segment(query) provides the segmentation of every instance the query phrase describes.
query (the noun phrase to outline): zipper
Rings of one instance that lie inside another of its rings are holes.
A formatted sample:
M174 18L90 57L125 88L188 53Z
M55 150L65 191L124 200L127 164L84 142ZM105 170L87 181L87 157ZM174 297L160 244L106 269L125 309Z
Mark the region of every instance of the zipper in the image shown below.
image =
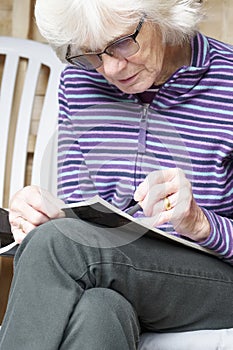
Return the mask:
M144 106L143 104L142 115L140 121L139 127L138 144L138 153L140 154L144 154L146 150L146 139L147 123L147 119L149 106L150 105L146 104Z
M147 124L147 120L149 105L147 104L143 104L142 107L141 118L139 124L138 144L137 152L135 160L134 171L134 191L135 191L138 185L138 180L137 175L141 174L141 164L143 156L146 152L146 138Z

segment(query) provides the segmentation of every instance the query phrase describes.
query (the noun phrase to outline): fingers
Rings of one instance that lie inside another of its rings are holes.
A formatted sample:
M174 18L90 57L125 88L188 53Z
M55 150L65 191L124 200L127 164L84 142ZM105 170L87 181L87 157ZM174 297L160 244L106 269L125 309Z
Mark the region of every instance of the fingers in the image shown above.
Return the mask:
M154 189L154 192L156 189L157 196L158 194L160 198L164 198L166 194L168 194L176 191L176 189L180 180L180 177L183 173L180 169L174 168L170 169L162 170L152 172L146 177L144 181L140 184L136 190L134 195L134 199L138 201L144 199L148 194L150 192Z
M51 219L58 218L66 216L65 215L61 208L64 207L64 202L56 198L51 194L48 191L40 189L38 186L27 186L21 190L16 193L12 198L10 202L9 219L11 225L11 229L15 239L17 243L21 243L27 233L28 233L37 226L46 222Z
M176 232L197 241L205 239L209 236L211 230L209 222L203 211L197 204L193 196L191 183L186 177L183 171L179 169L167 169L150 173L138 188L135 193L134 199L139 201L146 217L146 223L150 226L159 226L167 222L171 222Z
M150 173L146 178L138 187L135 192L134 197L135 200L138 201L144 200L145 198L152 189L153 191L153 187L156 186L156 192L160 199L163 198L172 191L171 187L175 185L175 180L178 180L179 174L183 174L181 170L176 168L173 168L169 169L155 171Z
M181 169L174 168L170 169L166 169L150 173L142 183L138 187L135 193L134 199L140 202L144 212L145 216L154 217L154 221L155 225L160 225L166 222L174 220L178 220L184 215L186 208L189 208L192 197L192 189L190 183Z
M189 187L189 183L184 174L180 169L174 169L169 169L153 172L148 175L144 181L140 184L135 192L134 199L137 201L141 201L141 205L143 209L146 216L151 216L166 209L168 203L167 199L165 204L165 198L169 198L170 210L176 205L178 201L178 197L182 195L182 191L185 187Z
M25 200L21 198L15 198L15 199L10 208L9 219L10 219L10 223L14 225L19 226L19 219L17 218L23 218L31 223L32 225L37 226L48 221L49 217L41 211L39 210L43 209L40 206L36 207L32 207L32 204L30 203L25 202Z
M50 219L55 218L63 217L64 216L64 212L60 209L64 208L64 202L58 198L53 196L49 191L42 189L39 190L40 194L40 200L39 205L40 211L41 211L47 215Z
M21 217L18 217L12 221L12 217L11 220L11 230L13 235L16 242L20 244L25 237L30 231L36 227L37 226L33 225L32 224Z
M64 202L54 196L46 190L43 190L36 186L27 186L15 194L10 202L10 211L16 214L12 216L18 216L24 218L30 222L35 225L41 224L45 222L49 219L60 217L64 214L61 209L64 205Z

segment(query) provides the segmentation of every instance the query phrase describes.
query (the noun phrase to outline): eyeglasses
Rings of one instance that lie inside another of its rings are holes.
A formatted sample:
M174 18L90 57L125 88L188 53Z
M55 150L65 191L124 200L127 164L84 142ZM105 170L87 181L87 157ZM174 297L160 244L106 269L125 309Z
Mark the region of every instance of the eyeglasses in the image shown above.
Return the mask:
M140 31L146 17L143 17L140 21L134 33L130 35L125 36L115 41L107 46L103 51L99 52L91 52L79 55L74 56L70 56L71 50L71 45L68 45L66 56L66 60L70 63L81 68L85 70L91 70L99 68L103 63L102 59L102 55L105 54L109 55L109 56L118 58L120 57L127 58L137 53L140 47L136 39Z

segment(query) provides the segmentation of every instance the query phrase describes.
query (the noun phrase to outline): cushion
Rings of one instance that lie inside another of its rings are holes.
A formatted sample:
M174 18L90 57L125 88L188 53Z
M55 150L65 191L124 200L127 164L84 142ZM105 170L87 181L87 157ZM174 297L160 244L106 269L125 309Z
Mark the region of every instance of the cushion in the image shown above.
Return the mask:
M210 330L193 331L191 332L167 333L146 333L142 334L138 350L221 350L233 350L233 328L230 329Z

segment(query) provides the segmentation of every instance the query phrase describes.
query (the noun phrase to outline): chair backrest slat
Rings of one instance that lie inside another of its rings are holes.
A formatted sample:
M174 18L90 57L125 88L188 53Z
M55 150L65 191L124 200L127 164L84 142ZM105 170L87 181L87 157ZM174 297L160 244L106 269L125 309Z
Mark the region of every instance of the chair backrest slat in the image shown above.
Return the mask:
M14 143L14 148L13 153L11 174L10 183L10 189L9 196L11 197L15 192L21 188L24 183L25 179L25 171L27 159L27 152L31 121L32 112L37 83L41 65L39 61L33 60L29 60L24 82L21 99L20 103L15 136Z
M0 143L1 147L0 158L0 163L1 167L0 172L0 203L3 203L4 185L5 174L7 149L9 128L10 128L10 119L14 94L14 89L16 80L19 58L18 56L13 54L9 54L5 59L3 72L2 75L2 79L0 91Z
M56 194L57 190L57 159L56 155L57 143L57 118L49 118L50 115L58 115L58 91L53 88L53 86L57 86L59 82L58 81L59 74L57 74L58 72L53 71L50 75L49 79L46 93L44 99L44 103L40 121L38 133L33 162L35 163L32 169L32 177L31 181L35 184L40 184L44 188L50 189L53 194ZM45 165L49 163L51 168L49 168ZM56 103L51 104L51 101L56 101ZM47 141L45 144L45 139Z

